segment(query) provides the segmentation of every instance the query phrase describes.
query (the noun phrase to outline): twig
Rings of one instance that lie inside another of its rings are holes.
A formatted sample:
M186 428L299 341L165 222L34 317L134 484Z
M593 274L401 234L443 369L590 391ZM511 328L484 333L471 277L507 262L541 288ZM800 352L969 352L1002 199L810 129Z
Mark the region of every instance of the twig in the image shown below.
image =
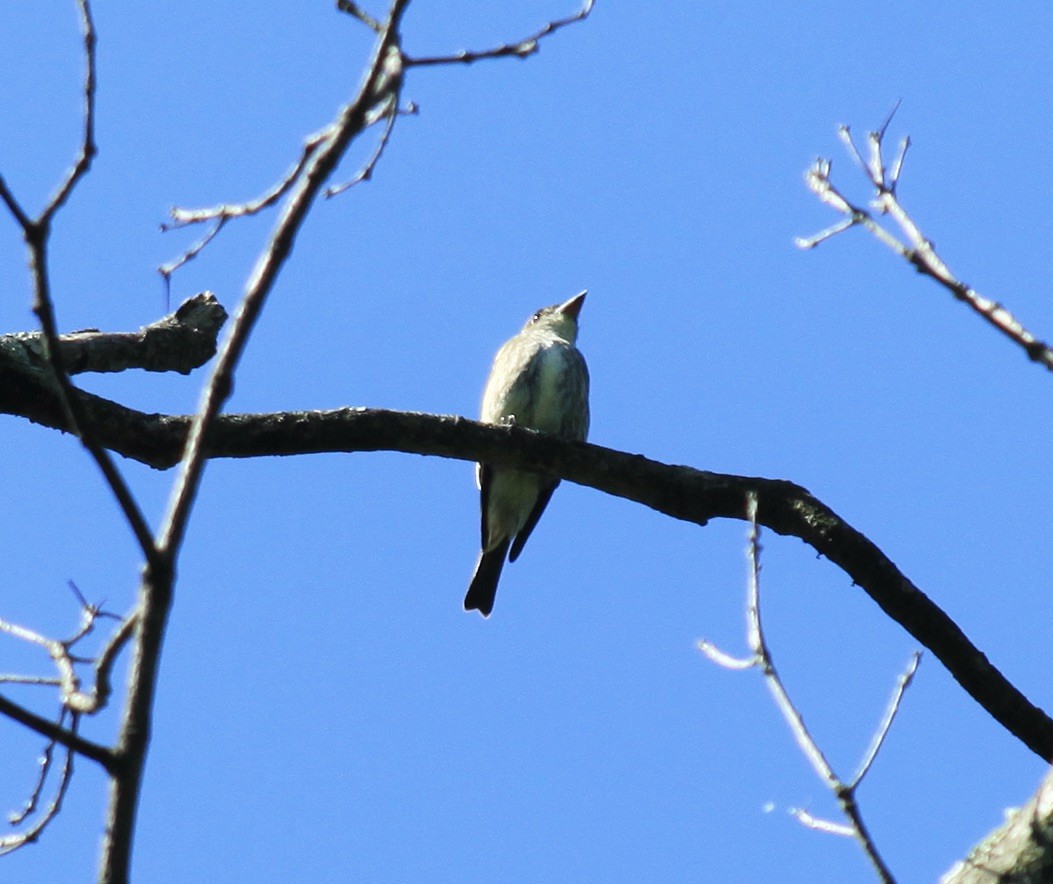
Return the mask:
M358 5L350 0L338 0L336 5L338 10L349 14L357 19L378 34L382 33L383 27L380 22Z
M171 296L171 276L180 268L190 261L197 257L220 232L229 220L229 216L224 215L215 219L214 223L205 234L189 246L179 257L158 267L157 269L162 278L165 292L165 309L169 308ZM161 224L162 231L175 230L176 224L169 225ZM174 215L181 210L174 208L170 211Z
M797 821L807 828L817 831L842 837L856 837L856 832L852 826L813 816L809 811L799 808L792 808L788 811Z
M58 678L51 679L29 676L0 676L0 682L37 685L58 684L63 707L77 714L95 714L106 706L111 690L110 672L117 655L133 633L137 621L134 615L125 620L87 601L71 581L70 585L81 605L81 624L74 634L66 639L51 639L31 629L0 619L0 631L22 641L37 645L45 650L58 671ZM91 660L73 655L72 650L76 644L93 632L97 621L101 616L119 620L120 624L110 637L97 659ZM89 692L82 690L76 664L83 662L94 662L94 685Z
M56 743L51 739L46 745L38 761L38 772L37 779L21 811L9 815L8 822L12 825L18 825L25 821L36 809L53 760Z
M737 660L721 652L716 656L710 642L699 643L699 647L710 659L723 665L722 659L732 660L731 668L761 667L767 685L779 709L790 728L796 742L816 773L836 797L848 822L847 826L814 817L806 811L798 809L791 811L796 818L809 827L830 833L853 837L860 843L881 880L890 884L894 881L863 821L855 796L855 789L869 768L890 726L904 689L913 675L917 662L903 679L883 720L883 724L854 783L848 786L839 778L805 724L803 717L792 701L778 673L765 637L761 618L759 581L760 563L760 544L757 518L758 498L754 492L747 495L746 515L750 524L748 553L749 571L747 606L747 643L752 655L748 660Z
M551 21L536 32L518 41L510 42L488 50L476 51L462 50L451 55L414 58L403 54L405 68L455 64L470 64L478 61L508 57L528 58L539 50L541 40L565 27L585 19L589 16L593 8L595 0L585 0L584 4L578 12L566 18Z
M808 187L820 200L846 216L845 220L810 237L799 237L794 241L799 248L810 249L851 227L862 226L883 244L906 260L919 272L934 280L1024 350L1029 359L1053 371L1053 347L1033 335L1001 304L985 297L958 279L937 253L933 244L922 232L898 199L897 188L911 139L904 137L890 171L886 169L883 157L883 141L895 107L880 129L867 135L867 158L863 157L847 126L839 127L838 134L849 155L863 171L876 193L869 209L855 204L846 198L831 182L831 162L820 157L805 175ZM899 228L905 242L885 230L874 214L890 216Z
M94 685L90 692L82 690L66 699L66 703L68 707L82 714L95 714L106 706L112 693L112 669L120 652L134 634L139 622L139 613L137 608L127 618L123 619L97 657L94 666Z
M218 234L229 220L256 214L278 201L293 185L299 178L308 162L326 136L324 132L310 136L304 143L300 158L289 170L284 177L259 197L239 204L222 204L210 208L188 209L174 207L169 211L173 222L160 225L163 232L210 221L216 222L208 232L177 258L158 267L158 271L167 282L175 271L197 256Z
M385 115L386 123L384 130L373 153L359 172L351 179L344 183L326 188L323 194L327 199L344 192L362 182L370 180L376 166L381 158L388 143L398 116L407 115L416 115L419 111L418 105L414 102L410 102L404 110L392 109Z
M28 710L0 694L0 713L9 717L32 730L98 763L111 774L116 770L116 760L112 751L108 748L88 740L52 721Z
M84 43L84 62L85 66L83 96L84 116L83 135L78 156L72 166L68 169L64 179L35 223L46 232L54 216L67 200L80 179L86 175L97 152L95 140L96 43L97 39L89 0L77 0Z
M286 205L276 229L251 274L228 337L224 343L189 433L181 471L160 534L159 548L170 558L180 546L189 513L205 464L204 438L208 429L231 392L234 370L243 352L252 329L308 211L327 178L336 167L353 138L365 129L369 112L387 89L396 99L401 85L401 54L398 44L398 24L410 0L394 0L365 81L356 99L344 108L332 124L311 140L312 146L301 161L302 171L289 191Z
M65 204L77 183L87 174L96 151L94 139L95 73L95 51L96 39L89 0L77 0L81 21L85 59L83 132L78 155L56 191L37 219L32 219L21 208L5 183L0 180L0 196L21 226L28 249L34 292L32 308L40 323L46 355L52 371L62 409L67 415L70 426L101 471L148 561L156 560L156 552L148 525L130 490L106 450L97 442L93 428L87 419L80 399L64 367L50 288L47 250L52 221L59 208Z
M47 686L61 686L63 682L61 678L56 677L34 676L15 674L0 674L0 684L17 684Z
M8 854L21 847L35 842L46 827L58 814L72 778L73 768L73 750L66 748L63 765L54 795L48 807L38 820L25 831L0 838L0 855ZM21 812L10 815L9 822L13 825L18 825L25 821L36 810L53 763L55 741L51 740L47 745L41 758L37 780ZM75 734L78 722L76 715L72 715L70 732Z
M913 680L921 660L921 651L915 651L905 672L899 678L882 720L861 763L857 773L849 786L852 791L856 790L872 766L889 732L899 709L903 696Z
M0 197L3 201L21 228L25 230L31 227L34 222L28 216L14 195L9 188L2 176L0 176Z
M733 671L757 667L760 661L756 657L744 658L739 658L725 652L709 641L701 638L695 646L715 664Z

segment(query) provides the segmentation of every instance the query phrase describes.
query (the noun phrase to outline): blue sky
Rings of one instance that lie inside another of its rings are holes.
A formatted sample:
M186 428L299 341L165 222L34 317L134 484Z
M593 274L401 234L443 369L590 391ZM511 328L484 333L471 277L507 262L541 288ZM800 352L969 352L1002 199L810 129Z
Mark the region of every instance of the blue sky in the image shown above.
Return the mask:
M530 60L412 71L404 92L422 114L401 120L373 181L316 207L270 300L239 374L230 411L376 406L474 416L492 353L536 308L589 288L579 342L593 374L591 441L679 464L800 482L878 544L1036 704L1051 707L1046 661L1053 607L1048 521L1050 377L939 289L856 230L807 253L792 244L835 220L805 189L802 175L817 154L834 158L835 180L860 201L868 195L835 136L839 122L865 134L902 98L890 135L913 137L900 195L955 272L1006 305L1040 337L1053 336L1047 277L1051 68L1053 12L1045 2L1017 3L1010 15L987 4L664 4L664 8L600 1L591 19L554 37ZM720 671L693 649L699 637L742 651L745 525L692 526L564 482L520 560L506 569L490 621L460 610L477 548L477 498L469 464L387 453L211 463L188 535L165 652L134 862L137 881L869 881L873 876L855 844L804 830L785 813L792 806L835 817L836 806L794 747L758 676ZM180 253L195 234L157 232L169 207L248 200L277 180L358 84L370 34L323 3L99 5L99 159L55 225L52 273L62 328L136 329L166 311L156 266ZM878 845L900 881L931 881L1036 787L1044 768L926 657L888 743L858 797ZM95 470L72 439L3 417L0 616L59 635L77 622L65 581L123 611L133 597L139 565L132 540ZM791 692L839 771L850 775L915 644L835 568L796 541L765 534L762 578L768 634ZM0 9L0 172L28 207L40 206L74 153L79 123L79 41L72 1ZM574 3L416 2L405 19L405 49L413 56L493 46L575 10ZM40 844L0 861L1 881L82 882L94 871L106 797L103 777L81 761L65 811ZM206 287L232 308L275 215L238 222L173 278L173 303ZM195 406L203 373L186 378L135 374L78 378L85 388L148 411L184 413ZM10 219L0 221L0 328L32 328L21 238ZM9 809L22 803L41 742L4 723L0 794ZM127 461L124 472L156 522L173 478ZM29 666L29 654L9 641L0 645L0 671ZM351 177L374 143L355 144L340 176ZM113 716L88 726L98 740L114 733Z

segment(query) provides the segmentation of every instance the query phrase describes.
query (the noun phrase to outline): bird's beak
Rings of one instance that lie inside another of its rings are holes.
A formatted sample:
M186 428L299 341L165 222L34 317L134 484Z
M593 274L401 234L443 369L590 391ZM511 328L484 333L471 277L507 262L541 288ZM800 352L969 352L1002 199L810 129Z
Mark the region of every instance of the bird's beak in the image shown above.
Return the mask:
M576 321L577 319L588 291L584 290L579 293L559 306L558 311Z

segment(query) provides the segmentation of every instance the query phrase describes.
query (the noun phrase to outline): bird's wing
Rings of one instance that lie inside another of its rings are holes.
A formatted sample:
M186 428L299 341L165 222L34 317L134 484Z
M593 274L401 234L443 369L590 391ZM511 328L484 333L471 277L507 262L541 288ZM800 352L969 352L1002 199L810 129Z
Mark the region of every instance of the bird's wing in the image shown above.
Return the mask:
M510 416L514 417L517 424L529 426L533 408L533 381L537 372L539 350L517 336L509 341L498 351L484 392L480 420L485 423L501 424L506 422Z
M480 490L481 534L481 547L484 551L489 548L488 527L489 497L493 473L493 467L485 464L477 464L477 480Z
M545 509L549 501L559 484L560 480L553 480L548 482L543 482L534 505L522 528L512 542L508 558L509 562L515 562Z
M589 389L590 381L587 365L581 352L573 347L569 347L565 354L567 365L564 378L565 391L564 395L572 401L581 403L581 409L569 409L559 433L566 438L583 441L587 438L590 423L589 404Z

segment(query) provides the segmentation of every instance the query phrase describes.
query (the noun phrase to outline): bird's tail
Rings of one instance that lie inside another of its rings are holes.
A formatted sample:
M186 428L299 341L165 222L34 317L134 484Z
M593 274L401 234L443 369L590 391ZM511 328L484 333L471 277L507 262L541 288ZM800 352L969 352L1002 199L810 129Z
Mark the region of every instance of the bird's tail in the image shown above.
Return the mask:
M488 617L493 609L498 583L509 546L510 541L507 537L493 549L481 552L475 571L464 600L464 610L479 610L484 617Z

